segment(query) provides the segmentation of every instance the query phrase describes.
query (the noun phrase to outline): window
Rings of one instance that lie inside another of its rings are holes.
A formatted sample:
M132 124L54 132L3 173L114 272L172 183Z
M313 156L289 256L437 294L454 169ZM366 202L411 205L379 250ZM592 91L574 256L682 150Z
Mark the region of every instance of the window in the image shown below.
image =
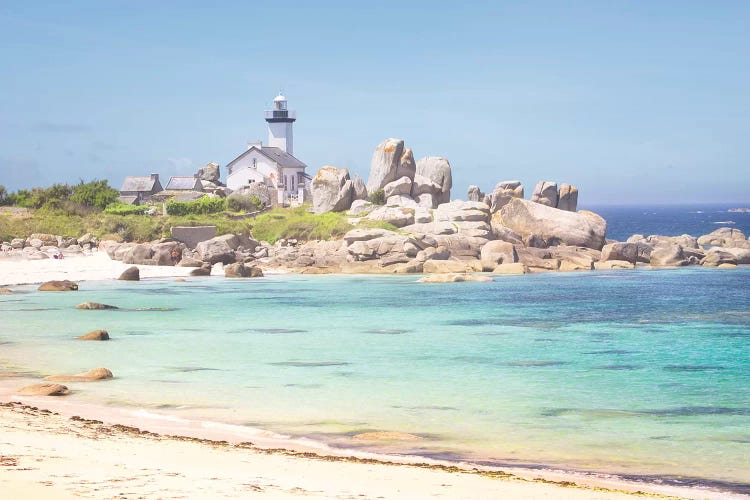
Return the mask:
M257 160L258 159L254 158L252 160L252 167L253 169L257 169Z

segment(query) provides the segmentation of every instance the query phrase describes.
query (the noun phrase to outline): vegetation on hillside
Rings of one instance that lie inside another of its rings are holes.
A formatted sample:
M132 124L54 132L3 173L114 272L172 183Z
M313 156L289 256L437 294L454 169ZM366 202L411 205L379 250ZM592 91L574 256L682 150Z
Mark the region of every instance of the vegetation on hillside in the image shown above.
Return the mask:
M167 202L167 216L162 216L161 206L154 215L145 214L149 206L132 206L116 202L118 192L110 187L106 180L86 183L81 181L78 185L56 184L48 188L37 188L9 193L0 185L0 205L22 207L22 209L0 209L0 241L9 241L14 238L24 238L34 233L45 233L75 238L89 232L102 239L143 242L168 237L172 226L216 225L218 234L252 232L254 238L272 243L282 239L315 240L337 239L353 228L344 213L315 214L308 212L308 205L289 209L275 208L254 218L239 218L226 210L241 212L258 211L261 207L261 201L256 197L221 199L206 196L191 202ZM379 227L395 230L390 224L363 221L357 227Z

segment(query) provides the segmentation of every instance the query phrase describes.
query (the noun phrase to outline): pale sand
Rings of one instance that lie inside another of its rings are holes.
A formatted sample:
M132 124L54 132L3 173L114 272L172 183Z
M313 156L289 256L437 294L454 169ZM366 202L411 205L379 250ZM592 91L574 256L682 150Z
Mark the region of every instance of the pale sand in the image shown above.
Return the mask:
M552 483L531 477L507 476L499 472L462 470L450 466L396 464L363 459L332 457L280 450L267 451L251 446L138 433L131 429L119 428L93 421L77 420L25 406L9 403L0 407L0 490L2 498L34 498L57 499L76 497L97 498L378 498L418 499L425 498L480 499L500 498L517 499L629 499L647 496L634 493ZM693 493L692 498L703 498L707 495Z
M61 260L51 259L31 260L15 257L0 257L0 286L40 283L51 280L69 280L73 281L102 280L117 279L121 273L132 265L113 260L103 251L95 251L91 255L69 256ZM167 266L154 266L138 265L141 279L148 278L187 277L194 268Z

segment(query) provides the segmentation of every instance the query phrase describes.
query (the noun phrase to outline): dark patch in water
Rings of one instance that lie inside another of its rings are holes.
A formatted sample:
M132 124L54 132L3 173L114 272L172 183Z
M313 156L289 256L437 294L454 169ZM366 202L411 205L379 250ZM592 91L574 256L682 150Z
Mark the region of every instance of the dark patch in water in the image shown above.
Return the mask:
M324 386L321 384L303 384L292 383L288 384L285 384L284 387L294 388L309 389L311 389L320 388Z
M634 411L633 413L646 415L665 416L673 417L688 416L717 415L742 416L746 416L750 415L750 408L713 407L690 406L686 407L681 407L665 409L645 410Z
M447 325L456 326L506 326L507 322L501 320L483 319L467 319L465 320L453 320L446 322Z
M616 371L620 370L623 371L630 371L640 369L641 367L633 365L605 365L593 367L593 369L600 370L611 370Z
M175 371L183 373L202 371L220 371L219 369L206 367L171 367L168 369Z
M662 435L664 436L652 436L648 439L655 440L668 440L672 439L672 436L666 435Z
M142 308L118 309L119 311L130 312L165 312L176 311L179 309L172 307L146 307Z
M525 361L507 362L503 364L506 366L519 367L543 367L556 366L568 364L569 363L561 361L543 360L529 360Z
M502 331L500 332L477 332L472 334L472 335L481 336L500 336L509 335L510 333L511 332Z
M582 354L592 355L596 355L615 354L620 355L637 353L637 351L632 351L620 349L608 349L602 350L585 352Z
M45 311L60 310L60 308L20 308L16 309L5 309L5 311L22 312L26 312Z
M681 372L710 371L716 371L726 369L722 366L706 365L669 365L664 367L664 371Z
M273 328L256 328L254 329L250 329L250 331L260 333L272 334L295 333L305 333L309 330L299 329Z
M366 330L365 333L375 334L392 335L404 334L405 333L411 332L414 330L404 329L374 329L370 330Z
M134 331L132 332L127 332L126 335L133 336L153 335L153 332L143 331Z
M441 411L459 411L459 408L451 406L434 406L430 405L422 406L408 406L392 405L391 407L395 409L418 410Z
M17 342L9 341L0 341L0 345L12 345L16 343Z
M537 342L558 342L562 341L560 339L548 338L535 338L534 341Z
M178 384L187 383L184 381L173 380L159 379L150 380L153 381L151 382L164 383L171 383Z
M456 356L449 358L453 361L463 362L468 363L477 363L484 364L493 363L493 359L487 357L472 355L464 355L460 356ZM423 359L434 359L429 357Z
M270 365L277 366L304 367L321 367L340 366L344 366L352 364L348 362L329 361L317 362L288 361L284 362L279 362L269 363Z

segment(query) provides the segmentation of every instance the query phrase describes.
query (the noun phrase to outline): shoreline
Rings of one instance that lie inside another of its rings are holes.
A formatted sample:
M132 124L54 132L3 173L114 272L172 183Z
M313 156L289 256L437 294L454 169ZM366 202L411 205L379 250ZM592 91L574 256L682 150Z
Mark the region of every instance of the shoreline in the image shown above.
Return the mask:
M493 495L510 495L514 498L537 498L550 495L555 498L631 498L635 497L705 499L743 499L749 495L701 485L684 486L667 483L663 478L653 477L652 481L628 479L612 474L541 468L501 467L404 455L386 455L356 450L332 448L305 438L289 439L258 429L247 428L247 434L240 436L226 429L234 426L212 422L187 420L178 421L171 417L148 411L152 418L144 421L142 412L85 404L65 404L40 397L25 397L2 395L0 399L3 431L9 432L10 415L22 413L24 425L29 427L42 426L34 432L56 435L72 434L76 440L89 438L105 442L105 448L121 440L131 441L152 440L158 442L165 453L176 443L189 443L198 446L197 453L204 455L217 448L226 452L235 450L253 455L257 459L272 456L308 469L310 462L323 463L337 475L327 479L336 483L341 479L336 469L346 464L361 468L359 472L369 474L375 466L386 471L396 469L409 476L409 481L418 481L424 470L442 477L441 481L463 476L478 480ZM14 484L14 477L6 477L3 465L13 460L18 451L12 445L0 454L0 485ZM93 431L96 437L85 436L82 430ZM473 490L467 498L476 498L477 490ZM42 480L36 482L43 485L52 486ZM401 497L386 494L385 498ZM56 445L53 436L51 446Z

